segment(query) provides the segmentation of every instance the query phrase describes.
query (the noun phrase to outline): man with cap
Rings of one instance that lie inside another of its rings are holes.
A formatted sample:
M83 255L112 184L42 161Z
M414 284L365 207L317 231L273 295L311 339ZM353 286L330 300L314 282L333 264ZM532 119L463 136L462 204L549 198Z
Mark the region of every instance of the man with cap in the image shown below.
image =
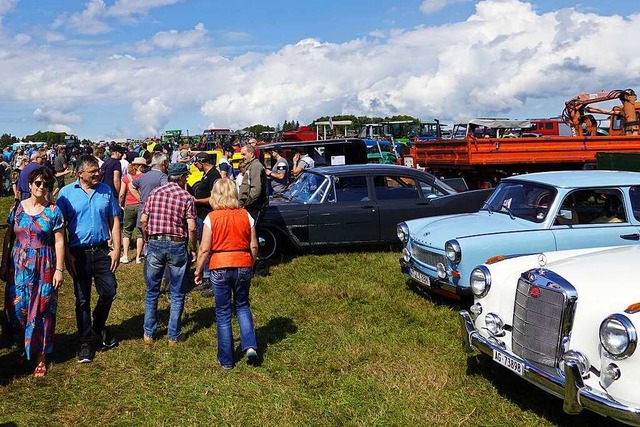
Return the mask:
M286 190L289 184L290 173L288 161L280 154L280 149L274 147L271 151L271 155L275 162L272 169L267 169L266 174L269 179L270 187L270 194L281 194Z
M120 192L122 173L121 159L125 151L124 147L115 144L110 148L111 156L100 165L100 181L108 185L112 190L116 198L117 198Z
M193 192L195 200L197 217L197 232L198 240L201 240L204 221L207 216L212 210L209 200L214 183L221 178L221 173L213 166L213 156L205 152L199 152L195 155L194 164L197 169L203 172L203 178L193 186ZM204 286L200 287L196 287L196 290L205 290L205 296L212 296L211 290ZM204 273L205 278L209 277L208 263L206 263Z
M160 286L165 268L169 271L170 312L168 326L168 338L170 347L177 345L181 339L181 321L186 291L185 278L189 269L190 259L194 259L197 250L196 227L196 215L193 197L185 190L189 168L183 163L171 163L168 168L168 182L151 191L142 211L141 223L147 237L148 248L144 270L146 285L144 324L144 342L148 345L152 345L157 329L157 309ZM190 246L190 254L186 245Z

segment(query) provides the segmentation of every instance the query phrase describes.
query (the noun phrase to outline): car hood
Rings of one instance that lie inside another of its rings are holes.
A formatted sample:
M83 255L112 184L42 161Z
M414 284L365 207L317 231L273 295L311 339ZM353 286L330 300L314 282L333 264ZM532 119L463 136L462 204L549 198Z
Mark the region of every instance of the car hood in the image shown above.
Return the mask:
M445 242L451 239L456 239L481 235L538 229L543 225L518 218L512 219L507 213L490 213L486 210L473 213L439 216L407 221L410 233L412 239L423 245L442 248Z

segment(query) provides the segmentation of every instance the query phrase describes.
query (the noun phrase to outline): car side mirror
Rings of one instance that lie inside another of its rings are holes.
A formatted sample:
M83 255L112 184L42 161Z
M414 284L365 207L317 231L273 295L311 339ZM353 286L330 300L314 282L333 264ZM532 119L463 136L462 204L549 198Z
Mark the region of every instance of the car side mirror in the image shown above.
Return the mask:
M562 209L559 212L558 217L567 220L572 220L573 218L573 214L572 210L568 210Z

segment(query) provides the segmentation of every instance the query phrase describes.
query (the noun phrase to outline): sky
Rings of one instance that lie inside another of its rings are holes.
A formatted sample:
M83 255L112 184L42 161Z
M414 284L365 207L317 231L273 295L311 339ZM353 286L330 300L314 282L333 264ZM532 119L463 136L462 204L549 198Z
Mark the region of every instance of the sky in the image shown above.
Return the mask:
M192 136L212 127L238 129L258 123L273 126L288 119L307 124L320 116L350 114L382 117L403 114L450 124L475 117L536 118L559 116L566 100L580 93L632 88L640 92L640 4L635 0L569 2L564 0L239 0L0 0L0 132L22 137L40 130L63 131L94 140L157 136L167 129L181 129Z

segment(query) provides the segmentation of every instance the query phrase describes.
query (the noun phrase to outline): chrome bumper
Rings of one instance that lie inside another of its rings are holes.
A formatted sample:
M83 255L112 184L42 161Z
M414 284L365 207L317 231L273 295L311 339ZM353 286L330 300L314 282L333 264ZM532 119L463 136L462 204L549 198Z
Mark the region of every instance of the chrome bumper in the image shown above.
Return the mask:
M430 286L426 286L412 278L415 282L419 284L428 289L440 289L446 292L456 295L462 296L471 295L471 291L469 287L465 288L465 287L458 286L447 281L429 275L431 282ZM407 262L402 258L399 259L401 268L401 272L409 276L408 268L417 268L411 262Z
M564 400L563 409L568 414L578 414L585 408L596 413L635 425L640 425L640 407L631 407L614 400L605 393L591 388L584 383L576 363L571 361L564 364L564 378L553 376L509 352L509 356L519 361L524 367L524 378L540 388ZM505 352L504 348L491 342L477 331L468 311L463 310L458 313L462 332L464 350L470 353L478 351L493 358L493 349Z

